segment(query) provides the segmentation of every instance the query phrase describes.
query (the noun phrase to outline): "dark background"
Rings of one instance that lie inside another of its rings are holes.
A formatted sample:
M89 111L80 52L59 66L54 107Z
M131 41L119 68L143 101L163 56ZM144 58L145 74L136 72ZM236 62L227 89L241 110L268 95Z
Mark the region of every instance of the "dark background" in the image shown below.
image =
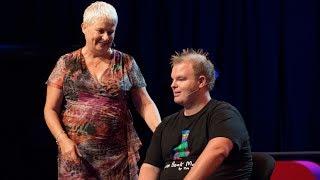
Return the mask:
M158 107L162 117L170 114L181 108L173 103L170 85L170 73L169 58L176 51L180 51L184 48L201 48L209 52L209 57L214 63L220 76L212 93L213 98L226 101L237 107L243 116L249 132L253 151L281 152L286 151L318 151L320 147L319 134L320 128L319 99L320 101L319 40L319 1L315 0L144 0L113 0L108 2L114 5L118 12L119 22L115 41L117 49L134 56L143 73L148 85L148 91ZM0 39L1 115L1 164L1 179L56 179L56 144L43 119L43 108L45 99L46 81L55 63L61 55L81 47L85 43L80 28L83 11L93 1L75 0L12 0L2 2L0 9L1 22ZM135 125L144 145L141 151L142 160L151 134L141 119L135 114Z

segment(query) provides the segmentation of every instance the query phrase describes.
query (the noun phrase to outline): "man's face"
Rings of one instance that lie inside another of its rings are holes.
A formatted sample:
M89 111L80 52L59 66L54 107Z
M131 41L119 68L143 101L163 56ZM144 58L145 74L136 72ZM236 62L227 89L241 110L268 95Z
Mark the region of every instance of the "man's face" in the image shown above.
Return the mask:
M95 22L91 24L85 23L82 26L82 30L85 36L86 44L92 50L98 52L104 52L108 50L111 46L114 39L116 27L116 24L106 18L98 18Z
M171 75L172 81L171 87L173 91L174 99L175 103L185 106L189 105L193 100L197 98L197 92L199 89L199 85L198 81L195 76L191 61L184 61L180 63L173 66Z

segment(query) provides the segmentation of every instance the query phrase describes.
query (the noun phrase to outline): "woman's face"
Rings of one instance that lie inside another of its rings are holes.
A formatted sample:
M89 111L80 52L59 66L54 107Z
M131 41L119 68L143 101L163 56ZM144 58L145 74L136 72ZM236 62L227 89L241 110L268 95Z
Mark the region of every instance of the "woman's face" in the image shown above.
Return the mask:
M83 23L82 26L82 31L85 35L86 45L90 50L94 52L101 53L108 51L108 50L111 46L114 39L116 27L116 24L106 18L98 18L95 22L91 23Z

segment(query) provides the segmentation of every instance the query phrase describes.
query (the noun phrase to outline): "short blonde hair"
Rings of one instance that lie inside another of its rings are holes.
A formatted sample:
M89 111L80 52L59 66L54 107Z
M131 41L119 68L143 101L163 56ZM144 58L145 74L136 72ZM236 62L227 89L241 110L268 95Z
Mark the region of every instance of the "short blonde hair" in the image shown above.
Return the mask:
M118 20L118 16L115 8L111 5L105 2L101 1L97 1L93 3L86 8L83 15L83 23L93 23L99 18L104 17L116 24L117 24Z
M171 57L171 63L170 61L171 67L172 67L183 62L188 61L192 62L192 66L196 77L198 77L202 75L206 77L208 85L209 90L212 90L214 86L215 80L216 79L214 71L214 66L210 60L208 58L208 53L203 51L202 49L195 50L193 49L183 49L182 52L177 52L173 55Z

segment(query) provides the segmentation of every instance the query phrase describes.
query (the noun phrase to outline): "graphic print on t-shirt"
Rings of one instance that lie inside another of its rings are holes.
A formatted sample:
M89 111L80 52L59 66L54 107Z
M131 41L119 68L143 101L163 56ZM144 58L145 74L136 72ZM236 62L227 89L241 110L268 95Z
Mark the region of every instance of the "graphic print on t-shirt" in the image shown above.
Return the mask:
M182 160L182 158L187 157L190 153L188 145L188 141L187 141L190 131L191 130L182 130L182 137L181 142L178 146L173 149L173 160Z

